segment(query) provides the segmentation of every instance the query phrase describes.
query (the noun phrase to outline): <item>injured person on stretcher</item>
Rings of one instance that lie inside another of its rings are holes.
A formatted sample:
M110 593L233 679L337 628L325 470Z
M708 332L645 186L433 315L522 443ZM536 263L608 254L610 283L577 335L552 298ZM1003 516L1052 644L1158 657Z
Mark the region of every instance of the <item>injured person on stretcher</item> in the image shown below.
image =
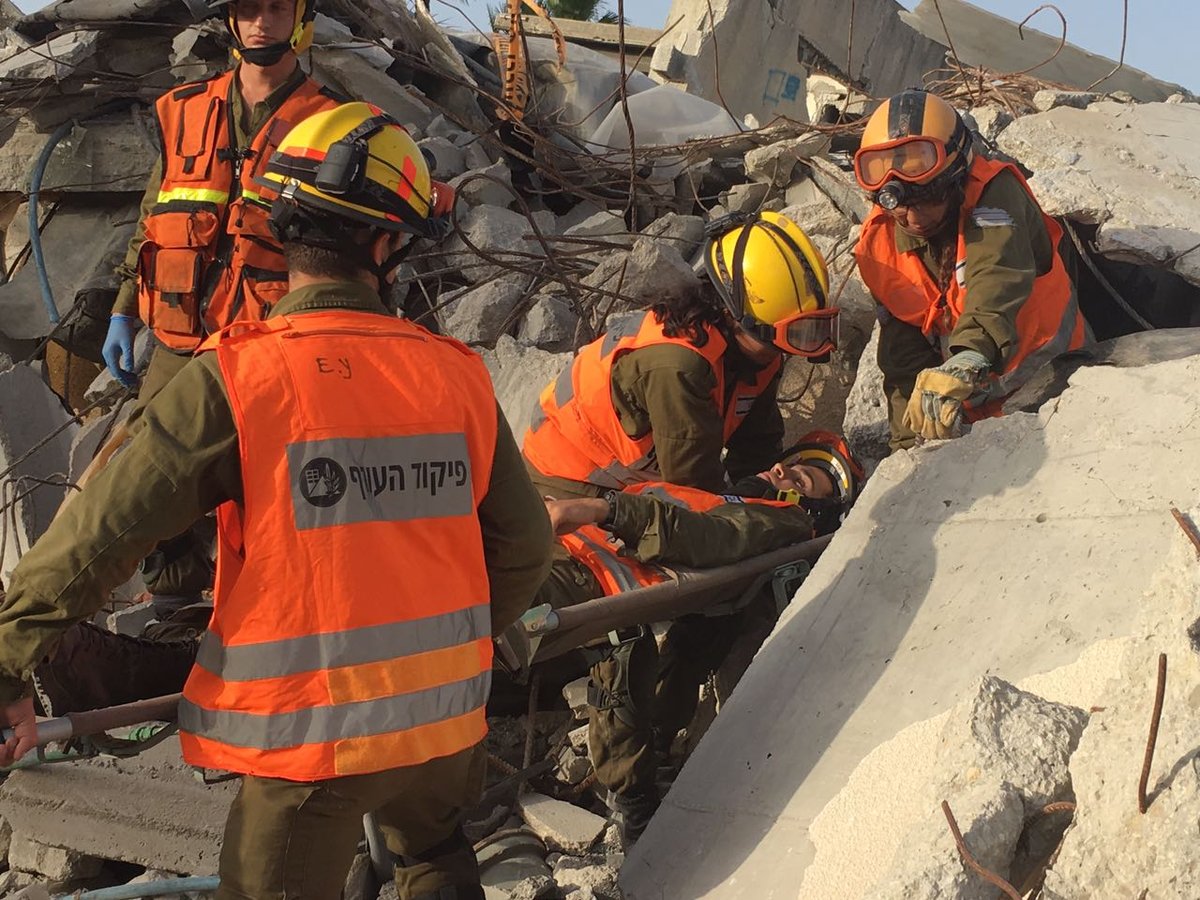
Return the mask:
M679 732L692 721L701 687L752 622L763 637L830 535L846 516L861 487L864 473L841 438L825 432L810 432L768 471L742 479L724 495L663 483L644 483L595 498L546 501L558 538L554 564L529 613L500 640L499 661L512 671L587 643L578 651L589 668L589 750L596 773L627 842L638 838L660 801L656 775ZM165 614L139 637L113 633L85 621L69 630L54 654L34 669L38 714L54 716L123 704L180 691L193 664L208 608L190 607ZM586 620L594 605L627 598L632 604L600 618L602 629L560 628L537 650L553 611L569 610L576 623ZM675 587L668 611L640 604L642 593ZM660 645L645 623L673 619Z
M588 746L598 782L608 790L607 800L628 843L640 836L660 799L656 776L679 732L688 726L696 711L700 688L722 663L737 638L755 624L764 639L782 607L825 542L820 539L838 528L857 495L864 474L840 437L812 431L768 471L740 480L730 493L720 494L663 483L643 483L594 498L546 501L559 543L551 573L535 598L533 609L500 640L500 658L521 665L521 655L537 660L577 647L585 638L600 636L579 651L590 668ZM673 618L660 644L645 624ZM551 631L546 622L571 616L573 627ZM670 596L666 604L643 605L655 591ZM587 629L588 611L594 611L603 627ZM611 614L614 601L630 600Z

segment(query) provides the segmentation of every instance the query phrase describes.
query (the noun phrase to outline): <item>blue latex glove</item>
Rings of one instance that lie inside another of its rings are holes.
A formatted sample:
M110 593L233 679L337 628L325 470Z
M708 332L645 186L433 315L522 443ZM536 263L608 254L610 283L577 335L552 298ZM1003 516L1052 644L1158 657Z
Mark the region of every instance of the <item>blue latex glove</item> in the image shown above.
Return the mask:
M125 386L131 388L137 385L137 377L134 371L134 337L141 324L136 317L126 315L112 314L109 326L102 350L102 355L109 371Z

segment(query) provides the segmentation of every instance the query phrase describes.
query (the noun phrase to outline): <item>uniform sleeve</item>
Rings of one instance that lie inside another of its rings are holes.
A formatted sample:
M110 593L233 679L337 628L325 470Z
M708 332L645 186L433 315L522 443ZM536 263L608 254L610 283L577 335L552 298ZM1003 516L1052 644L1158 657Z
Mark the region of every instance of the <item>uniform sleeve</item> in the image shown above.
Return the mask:
M920 329L883 312L881 318L877 353L877 362L883 376L883 389L888 408L890 435L889 445L893 451L914 446L916 434L903 423L903 417L909 399L914 389L917 375L924 369L936 367L943 361L939 350L934 347Z
M777 376L754 402L750 410L727 443L728 452L725 458L725 467L731 481L735 482L743 477L764 471L778 461L783 448L784 425L777 398L781 376Z
M711 367L698 353L672 345L664 347L649 347L634 351L619 360L613 371L614 390L620 392L631 406L644 412L645 421L652 432L658 467L663 481L713 491L723 490L726 483L721 457L724 446L723 424L711 397L716 384Z
M488 489L478 508L487 571L489 576L493 634L498 635L525 612L549 572L555 540L545 506L531 481L504 415L497 405L497 441Z
M1049 246L1049 239L1037 207L1015 176L1008 172L1000 174L985 188L978 203L964 227L967 293L964 309L949 340L950 351L975 350L1000 368L1018 345L1016 318L1024 302L1028 299L1039 271L1038 258Z
M694 512L650 496L622 493L610 497L614 507L612 532L623 541L631 554L641 562L672 564L698 568L708 568L729 564L783 547L808 540L813 536L812 522L807 513L798 506L781 507L744 503L728 503L704 513Z
M116 267L115 272L121 281L112 310L113 315L138 316L137 291L137 262L141 246L145 238L145 220L156 204L163 177L163 167L161 156L155 163L151 171L141 203L139 219L122 263Z
M0 609L0 704L8 703L25 693L33 667L50 651L66 628L98 611L108 600L111 591L129 579L139 563L159 541L177 536L221 502L239 497L241 489L236 430L214 360L204 358L193 361L148 405L127 446L89 482L85 490L68 505L24 557L14 571L4 605Z

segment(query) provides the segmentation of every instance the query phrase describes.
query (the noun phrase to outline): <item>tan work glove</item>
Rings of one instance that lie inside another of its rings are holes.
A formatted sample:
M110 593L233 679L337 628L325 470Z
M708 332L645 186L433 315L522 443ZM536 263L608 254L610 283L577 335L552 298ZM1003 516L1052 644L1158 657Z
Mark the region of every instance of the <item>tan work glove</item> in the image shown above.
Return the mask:
M960 351L937 368L925 369L919 373L904 413L903 424L924 440L958 438L962 433L964 401L978 393L985 374L990 367L988 360L976 351Z

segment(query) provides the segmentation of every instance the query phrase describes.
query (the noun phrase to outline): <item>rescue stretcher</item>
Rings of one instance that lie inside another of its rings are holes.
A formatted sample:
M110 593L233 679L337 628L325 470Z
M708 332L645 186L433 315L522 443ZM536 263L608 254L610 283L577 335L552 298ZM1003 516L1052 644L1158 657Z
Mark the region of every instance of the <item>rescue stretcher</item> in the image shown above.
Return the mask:
M597 640L635 626L643 627L693 614L720 616L735 613L751 602L761 591L770 589L779 612L783 610L833 536L827 535L727 565L704 569L659 566L669 575L666 581L555 610L546 604L532 609L520 620L521 627L514 641L514 628L497 641L497 654L511 671L519 670L521 656L535 663L546 661ZM520 639L529 642L527 647L513 646Z
M827 535L724 566L701 570L660 566L669 575L667 581L556 610L545 604L530 610L514 628L497 641L497 658L512 672L559 656L608 636L613 641L618 633L691 614L729 615L743 608L762 591L770 589L779 610L786 606L832 537ZM181 695L175 694L38 721L38 752L10 768L84 759L100 755L133 756L176 734L176 711ZM45 746L61 742L66 750L46 754ZM0 731L0 740L8 740L13 732L8 727ZM134 729L117 737L108 733L127 728Z

